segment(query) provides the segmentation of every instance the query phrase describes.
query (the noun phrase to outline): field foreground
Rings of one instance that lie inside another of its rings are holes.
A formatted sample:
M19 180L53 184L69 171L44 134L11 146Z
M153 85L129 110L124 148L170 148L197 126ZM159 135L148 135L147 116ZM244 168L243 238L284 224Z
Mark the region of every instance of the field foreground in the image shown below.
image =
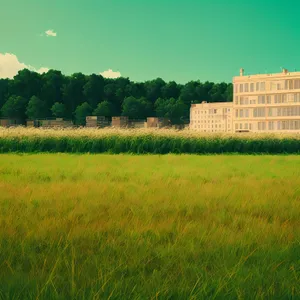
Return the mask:
M46 154L30 155L2 154L0 161L0 298L7 299L232 299L291 299L300 297L300 167L300 156L294 156L130 156Z

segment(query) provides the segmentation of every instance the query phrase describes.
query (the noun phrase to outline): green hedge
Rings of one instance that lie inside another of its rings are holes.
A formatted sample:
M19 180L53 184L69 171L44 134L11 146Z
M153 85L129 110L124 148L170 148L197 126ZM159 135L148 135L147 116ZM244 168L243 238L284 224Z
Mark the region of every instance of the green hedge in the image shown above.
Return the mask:
M10 153L14 152L23 153L49 152L54 153L60 152L65 153L111 153L116 154L121 153L144 154L150 153L153 154L165 154L169 153L186 154L212 154L223 153L266 154L294 154L300 152L300 140L291 138L278 139L276 138L262 138L258 139L248 138L239 138L231 137L227 138L213 137L209 138L205 137L198 138L184 137L170 137L150 135L130 136L113 135L108 137L107 136L94 138L90 137L6 137L0 138L0 153Z

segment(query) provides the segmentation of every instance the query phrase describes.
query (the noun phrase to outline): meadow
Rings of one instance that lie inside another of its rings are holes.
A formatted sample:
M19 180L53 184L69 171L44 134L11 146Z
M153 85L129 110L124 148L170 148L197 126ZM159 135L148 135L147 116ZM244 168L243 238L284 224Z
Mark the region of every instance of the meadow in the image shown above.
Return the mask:
M114 128L102 129L83 128L75 129L49 129L16 127L18 128L0 128L0 153L39 153L43 152L58 153L106 153L117 154L121 153L142 154L218 154L229 153L252 154L300 154L300 133L265 134L267 133L214 134L205 134L188 130L179 131L170 129L118 129Z
M0 162L0 298L5 299L300 299L300 156L265 156L221 155L217 156L179 155L146 155L142 156L97 154L93 155L59 154L1 154Z

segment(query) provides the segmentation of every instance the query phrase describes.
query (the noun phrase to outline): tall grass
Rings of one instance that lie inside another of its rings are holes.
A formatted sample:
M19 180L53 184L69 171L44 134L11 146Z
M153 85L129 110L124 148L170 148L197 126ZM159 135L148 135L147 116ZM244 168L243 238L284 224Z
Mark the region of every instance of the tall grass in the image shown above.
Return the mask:
M300 254L300 173L299 169L300 157L296 156L143 156L75 155L57 154L21 155L0 155L0 298L7 299L226 299L299 299Z
M100 130L94 129L66 129L62 130L14 128L12 129L0 129L0 153L18 152L22 153L41 152L84 153L109 153L160 154L174 153L181 154L197 154L238 153L251 154L255 153L260 154L278 154L282 153L295 154L300 153L300 134L289 135L285 134L277 135L249 134L234 135L226 134L213 135L203 134L186 130L185 131L165 130L127 130L105 129Z

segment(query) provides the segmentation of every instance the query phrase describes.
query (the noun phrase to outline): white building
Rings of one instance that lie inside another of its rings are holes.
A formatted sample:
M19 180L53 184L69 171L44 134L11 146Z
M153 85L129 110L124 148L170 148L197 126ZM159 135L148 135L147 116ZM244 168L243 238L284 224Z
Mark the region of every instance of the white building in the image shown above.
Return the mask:
M190 128L198 131L207 132L231 132L233 128L233 122L232 118L233 104L232 102L225 102L211 103L203 102L200 104L192 104L190 111Z
M240 75L233 78L234 93L233 94L233 102L227 102L192 104L190 112L190 129L206 132L238 132L242 131L259 132L300 132L300 72L289 72L284 68L282 73L272 74L244 75L244 70L240 69Z
M264 131L268 132L273 131L295 131L300 130L300 72L289 72L284 68L282 73L274 74L250 75L245 76L242 68L239 76L233 78L234 90L234 114L233 118L235 131L240 130L258 131L259 132Z

